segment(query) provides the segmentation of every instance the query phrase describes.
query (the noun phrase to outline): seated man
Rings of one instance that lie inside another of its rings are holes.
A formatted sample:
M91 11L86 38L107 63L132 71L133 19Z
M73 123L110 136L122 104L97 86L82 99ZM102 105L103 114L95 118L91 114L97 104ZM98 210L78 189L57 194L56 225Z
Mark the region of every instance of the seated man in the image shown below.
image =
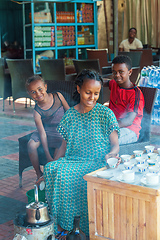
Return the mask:
M112 73L114 79L107 82L106 85L108 85L111 92L110 95L109 107L114 113L118 121L120 129L120 134L119 143L120 145L135 142L139 139L139 132L141 128L141 122L143 115L144 102L144 98L141 90L130 81L130 77L132 73L132 64L131 59L127 56L119 55L113 59L112 64ZM107 106L107 103L103 104Z
M129 34L128 39L123 40L120 44L119 46L119 50L120 52L125 51L129 52L131 48L132 49L142 49L143 47L142 42L138 39L134 36L136 36L137 32L136 28L130 28L129 30Z

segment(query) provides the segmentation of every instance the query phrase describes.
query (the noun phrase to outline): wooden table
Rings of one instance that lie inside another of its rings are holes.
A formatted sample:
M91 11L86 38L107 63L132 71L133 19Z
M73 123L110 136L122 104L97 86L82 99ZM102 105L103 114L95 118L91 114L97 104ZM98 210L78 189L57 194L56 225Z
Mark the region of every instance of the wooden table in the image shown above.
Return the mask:
M98 239L133 240L160 240L160 190L147 187L129 184L125 183L96 177L96 171L107 169L103 168L91 173L84 176L84 178L87 182L88 208L89 214L89 218L90 240Z

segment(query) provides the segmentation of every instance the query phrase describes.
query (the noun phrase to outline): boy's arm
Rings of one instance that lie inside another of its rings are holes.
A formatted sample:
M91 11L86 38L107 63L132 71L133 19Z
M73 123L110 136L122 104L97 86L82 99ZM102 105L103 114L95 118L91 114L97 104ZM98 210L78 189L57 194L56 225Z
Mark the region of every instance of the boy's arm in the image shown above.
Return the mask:
M132 112L128 112L125 117L119 120L118 121L119 126L120 128L125 127L132 125L133 122L137 114L138 113Z
M37 129L40 136L41 141L46 157L48 161L53 161L53 159L50 154L49 151L47 139L47 137L44 127L42 123L41 117L38 112L34 111L34 118Z

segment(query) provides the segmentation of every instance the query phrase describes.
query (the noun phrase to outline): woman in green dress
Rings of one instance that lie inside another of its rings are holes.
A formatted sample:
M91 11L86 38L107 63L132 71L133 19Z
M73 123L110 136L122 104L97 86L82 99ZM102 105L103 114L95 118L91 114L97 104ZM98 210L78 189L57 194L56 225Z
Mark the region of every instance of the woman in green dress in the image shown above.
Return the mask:
M117 156L119 149L118 139L119 129L115 116L111 110L101 104L97 103L103 82L103 79L96 72L89 70L83 70L78 76L76 80L76 85L75 98L79 97L79 104L71 108L65 113L58 126L57 130L63 136L62 144L53 162L48 163L45 167L44 174L46 185L46 192L48 201L50 206L51 214L55 215L57 223L59 236L58 234L56 239L65 239L65 234L73 228L73 220L75 215L81 215L80 226L83 232L89 237L88 209L87 204L87 183L83 178L84 175L105 166L108 158Z

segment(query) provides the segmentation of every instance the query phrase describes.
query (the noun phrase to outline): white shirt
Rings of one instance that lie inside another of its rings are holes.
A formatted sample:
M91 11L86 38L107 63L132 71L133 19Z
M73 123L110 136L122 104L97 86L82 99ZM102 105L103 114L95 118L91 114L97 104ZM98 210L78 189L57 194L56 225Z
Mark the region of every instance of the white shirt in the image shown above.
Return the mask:
M124 50L124 51L128 52L131 50L129 49L134 49L143 48L142 42L138 39L136 37L133 42L130 44L128 40L128 39L123 40L120 44L119 47L119 48L123 48Z

